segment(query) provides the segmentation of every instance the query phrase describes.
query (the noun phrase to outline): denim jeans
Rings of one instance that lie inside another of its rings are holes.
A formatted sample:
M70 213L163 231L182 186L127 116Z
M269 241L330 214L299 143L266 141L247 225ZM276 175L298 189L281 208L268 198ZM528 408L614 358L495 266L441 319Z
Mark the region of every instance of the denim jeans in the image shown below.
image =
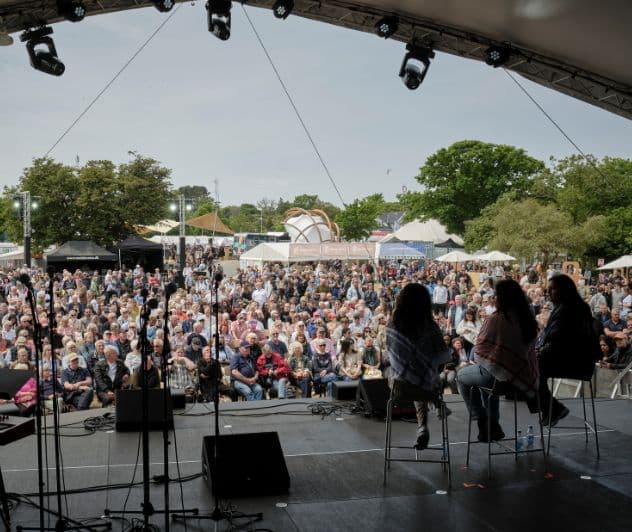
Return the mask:
M301 392L303 398L307 398L311 397L311 381L308 377L304 379L297 379L295 384L300 388Z
M241 395L245 397L247 401L261 400L263 396L263 390L261 386L257 383L250 385L237 380L236 379L233 383L235 390Z
M279 399L285 399L288 380L287 378L279 378L281 379L274 380L272 384L272 388L277 391Z
M327 389L327 395L332 398L333 395L333 382L338 380L338 376L333 373L327 373L323 378L318 373L313 376L313 381L315 386L321 384L325 384Z
M473 417L480 418L488 417L493 421L499 421L499 397L482 392L478 387L492 388L496 379L484 368L478 365L468 365L457 372L457 380L459 391Z

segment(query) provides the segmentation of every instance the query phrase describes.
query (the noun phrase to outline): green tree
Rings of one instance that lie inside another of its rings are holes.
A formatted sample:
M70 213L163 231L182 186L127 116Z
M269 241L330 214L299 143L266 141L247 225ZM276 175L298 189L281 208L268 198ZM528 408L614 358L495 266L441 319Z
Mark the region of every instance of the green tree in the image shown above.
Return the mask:
M585 158L576 155L563 159L557 163L553 171L557 174L561 187L557 195L557 201L561 209L570 214L574 223L582 223L590 217L601 214L607 216L609 212L622 207L627 207L632 204L632 160L606 157L600 162L593 155Z
M335 220L339 225L342 238L348 240L362 240L369 236L371 230L376 228L378 224L376 220L377 216L383 213L385 204L384 199L382 194L374 194L364 198L355 200L344 209L338 213Z
M176 188L173 194L178 195L182 194L187 199L193 200L198 203L203 203L209 201L213 201L206 187L197 185L187 185Z
M408 219L423 218L437 218L450 232L462 234L465 228L465 221L476 218L484 207L492 204L504 193L511 190L522 195L526 193L533 178L545 169L544 163L527 155L524 150L512 146L491 144L472 140L464 140L439 150L428 158L416 178L422 187L422 192L403 193L397 197L405 207Z

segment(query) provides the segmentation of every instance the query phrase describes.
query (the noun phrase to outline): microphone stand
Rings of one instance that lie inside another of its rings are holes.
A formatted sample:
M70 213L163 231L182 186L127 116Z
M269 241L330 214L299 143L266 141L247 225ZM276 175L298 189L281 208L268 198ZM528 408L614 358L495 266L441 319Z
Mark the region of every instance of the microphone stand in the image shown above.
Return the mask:
M27 297L33 318L35 347L37 399L36 408L37 453L38 465L39 527L16 527L19 531L28 530L50 531L60 532L68 530L100 530L102 526L106 530L111 530L111 523L97 524L92 526L84 525L80 522L63 515L62 508L62 499L59 418L59 405L57 393L53 393L53 413L56 489L57 509L56 513L43 507L43 476L41 438L42 419L40 384L39 372L41 343L41 327L38 320L32 290L31 282L27 273L19 277L21 281L27 288ZM54 277L51 272L49 283L49 338L52 349L55 332L54 296ZM51 514L56 514L57 518L54 528L44 527L44 512ZM58 364L53 351L52 374L53 381L56 387L57 380Z
M147 325L151 310L157 308L158 304L156 299L148 299L146 294L140 317L141 325L139 335L141 358L141 363L139 369L139 374L141 386L141 409L143 488L143 502L139 511L124 511L105 509L104 514L108 516L114 513L143 514L143 524L132 528L133 532L146 532L158 530L156 526L149 523L150 516L161 513L165 515L165 531L169 532L169 500L168 447L169 443L167 421L167 395L169 391L166 385L166 361L165 352L163 348L163 370L161 378L164 386L163 401L164 412L163 431L164 472L165 494L165 510L156 510L150 500L149 414L149 404L147 374L146 368L147 360L151 355L149 343L147 336ZM197 513L197 509L181 510L187 512Z
M213 392L214 414L214 422L213 457L211 467L211 476L213 484L214 506L213 510L211 514L194 516L194 518L202 520L211 520L215 522L215 529L218 523L225 520L231 525L235 512L234 508L229 511L221 508L219 500L220 484L217 472L218 468L219 454L219 386L218 379L221 375L219 356L219 285L223 277L222 273L216 272L213 277L213 281L211 295L211 303L213 300L213 292L215 295L215 302L212 306L215 313L215 332L213 336L215 343L215 370L212 375L214 382ZM251 514L239 514L239 518L251 518L252 522L261 521L263 518L263 512ZM173 520L190 518L193 516L188 516L173 514Z

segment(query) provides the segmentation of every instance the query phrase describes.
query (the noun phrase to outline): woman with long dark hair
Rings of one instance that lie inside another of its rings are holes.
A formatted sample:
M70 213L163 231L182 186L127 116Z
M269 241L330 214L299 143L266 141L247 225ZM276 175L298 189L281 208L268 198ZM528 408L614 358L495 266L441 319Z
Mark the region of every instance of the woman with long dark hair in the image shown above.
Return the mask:
M434 401L439 393L438 367L451 359L450 350L443 341L442 334L432 315L432 302L428 291L423 285L410 283L406 285L398 294L391 321L386 330L386 343L388 357L390 361L393 393L393 398L414 400L417 416L418 426L415 447L419 449L427 448L429 440L429 432L427 427L428 401Z
M460 393L473 417L477 418L479 429L478 441L488 441L488 418L489 422L491 440L496 441L504 438L504 433L499 424L499 401L497 396L482 392L480 388L492 389L496 381L507 382L522 391L535 394L538 384L538 371L535 350L535 341L537 334L537 324L530 310L528 301L519 284L513 280L507 279L498 282L496 286L496 311L486 319L476 340L475 349L475 365L467 366L457 373L457 379Z
M569 413L569 409L552 396L548 387L547 379L551 377L562 377L571 379L588 380L592 377L595 365L601 355L598 338L590 308L580 296L572 279L563 273L551 277L548 284L548 296L554 306L546 325L538 340L538 360L541 377L539 392L541 407L544 414L543 424L553 426ZM552 404L551 418L547 417L551 400Z

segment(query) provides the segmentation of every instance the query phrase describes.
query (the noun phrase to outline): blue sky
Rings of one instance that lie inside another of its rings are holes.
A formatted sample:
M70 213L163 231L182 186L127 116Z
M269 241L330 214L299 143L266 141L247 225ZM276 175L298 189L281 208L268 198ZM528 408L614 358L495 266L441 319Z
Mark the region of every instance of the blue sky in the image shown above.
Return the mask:
M217 178L221 204L253 203L264 197L289 199L306 192L340 205L337 197L250 28L239 4L234 4L231 40L222 43L207 32L204 5L185 3L132 64L51 154L56 159L72 165L78 155L82 162L92 159L127 160L129 149L154 157L173 170L173 185L203 185L212 191ZM575 151L504 73L480 63L438 53L421 88L412 92L404 87L397 75L404 52L404 44L295 17L280 22L268 11L246 7L307 124L346 202L379 191L389 200L405 186L410 190L418 188L414 177L429 154L460 139L475 139L518 146L537 158L564 157ZM166 17L151 8L86 18L82 23L57 23L53 37L67 72L58 79L31 69L23 43L0 49L0 92L3 104L0 113L0 138L3 148L0 164L0 185L15 185L23 168L47 151L64 130ZM631 157L632 122L524 80L528 89L587 154Z

